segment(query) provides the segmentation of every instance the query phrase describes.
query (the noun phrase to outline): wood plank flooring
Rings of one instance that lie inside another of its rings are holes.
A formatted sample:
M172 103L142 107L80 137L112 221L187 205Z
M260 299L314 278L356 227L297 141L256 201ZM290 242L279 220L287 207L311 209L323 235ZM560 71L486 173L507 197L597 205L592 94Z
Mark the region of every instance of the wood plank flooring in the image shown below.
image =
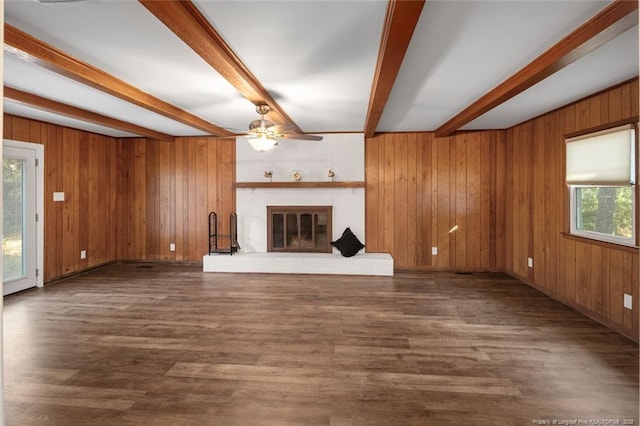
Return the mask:
M400 273L393 277L321 276L202 273L199 267L168 265L116 264L84 275L5 298L4 325L6 425L395 425L399 424L442 425L482 424L529 425L545 420L629 420L638 425L638 345L515 280L501 274Z

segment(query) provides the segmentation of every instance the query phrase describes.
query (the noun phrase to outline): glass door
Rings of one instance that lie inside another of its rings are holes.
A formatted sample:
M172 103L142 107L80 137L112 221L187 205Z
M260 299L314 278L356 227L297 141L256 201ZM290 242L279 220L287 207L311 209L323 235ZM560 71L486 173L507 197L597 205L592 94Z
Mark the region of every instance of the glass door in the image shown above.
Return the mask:
M3 151L3 283L3 295L9 294L36 286L36 155L35 150L4 146Z

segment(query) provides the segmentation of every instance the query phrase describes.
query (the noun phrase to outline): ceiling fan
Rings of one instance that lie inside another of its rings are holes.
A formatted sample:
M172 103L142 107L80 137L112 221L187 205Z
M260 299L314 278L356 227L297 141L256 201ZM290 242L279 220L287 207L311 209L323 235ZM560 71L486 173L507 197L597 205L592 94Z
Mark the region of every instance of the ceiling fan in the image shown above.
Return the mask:
M264 116L271 110L269 106L265 104L260 104L256 106L256 112L260 114L260 118L252 121L249 125L249 130L245 135L250 136L249 143L253 148L259 151L266 151L271 149L278 144L278 140L282 138L290 139L314 141L320 141L324 138L320 136L295 133L288 132L295 126L290 124L276 125Z

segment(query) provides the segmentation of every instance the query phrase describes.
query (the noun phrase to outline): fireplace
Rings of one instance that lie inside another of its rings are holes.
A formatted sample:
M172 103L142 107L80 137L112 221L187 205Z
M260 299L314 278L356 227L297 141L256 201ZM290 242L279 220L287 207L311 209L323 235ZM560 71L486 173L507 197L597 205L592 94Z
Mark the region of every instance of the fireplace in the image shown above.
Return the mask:
M332 231L331 227L332 221L332 206L267 206L267 252L332 252L331 241Z

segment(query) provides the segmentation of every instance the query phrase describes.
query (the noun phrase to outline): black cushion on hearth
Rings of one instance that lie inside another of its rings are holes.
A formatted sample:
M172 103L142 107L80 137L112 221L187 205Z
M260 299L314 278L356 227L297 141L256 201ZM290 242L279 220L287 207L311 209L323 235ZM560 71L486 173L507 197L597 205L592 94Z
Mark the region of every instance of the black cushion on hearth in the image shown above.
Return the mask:
M365 247L351 230L348 226L344 231L342 235L338 240L331 242L332 246L339 250L344 257L351 257L357 254L361 249Z

